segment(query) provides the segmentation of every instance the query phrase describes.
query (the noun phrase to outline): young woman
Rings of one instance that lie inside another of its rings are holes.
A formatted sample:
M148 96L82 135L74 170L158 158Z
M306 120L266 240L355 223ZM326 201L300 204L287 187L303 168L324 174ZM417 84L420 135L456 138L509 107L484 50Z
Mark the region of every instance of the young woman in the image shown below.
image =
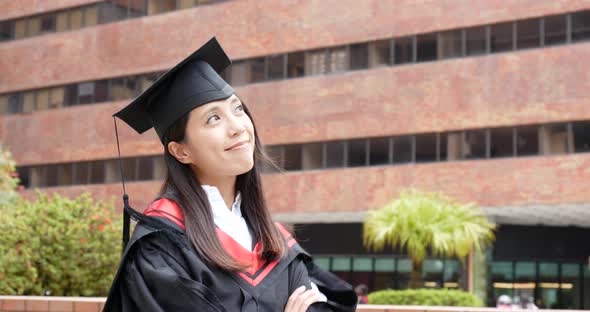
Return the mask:
M357 299L351 286L329 273L318 268L309 256L280 224L273 223L264 200L260 180L259 163L264 160L262 149L250 112L231 87L218 74L231 63L214 37L190 56L170 70L130 104L114 115L120 118L140 133L154 127L164 147L164 156L168 171L159 197L141 214L126 205L125 210L138 222L131 239L125 250L122 260L103 311L354 311Z

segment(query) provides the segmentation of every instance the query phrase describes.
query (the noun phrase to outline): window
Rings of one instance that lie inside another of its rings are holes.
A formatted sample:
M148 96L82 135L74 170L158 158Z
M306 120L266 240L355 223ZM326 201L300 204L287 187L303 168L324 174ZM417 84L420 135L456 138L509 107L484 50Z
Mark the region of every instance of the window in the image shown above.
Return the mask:
M568 133L567 124L557 124L555 125L546 125L541 127L542 135L541 148L542 146L542 154L549 155L564 154L569 152L568 143Z
M326 64L327 54L325 49L316 50L307 52L305 56L305 75L311 75L326 74L327 70Z
M77 105L78 103L78 87L77 83L72 85L66 86L64 88L64 101L66 106Z
M57 13L56 20L56 30L57 32L66 31L68 28L69 30L69 15L67 11L62 11L64 12Z
M86 83L82 83L78 84L78 96L77 103L80 104L88 104L93 102L94 100L95 85L94 82L84 82Z
M416 135L415 139L416 141L416 149L415 156L416 162L433 162L437 160L437 138L436 134L422 134L420 135Z
M566 42L567 38L566 34L567 24L566 15L558 15L554 16L544 17L544 45L550 45L561 44Z
M438 39L438 58L441 59L457 57L463 56L463 30L451 30L444 32L440 33Z
M131 0L126 4L127 8L127 17L130 18L136 17L143 16L147 15L148 9L148 2L144 0Z
M463 159L471 159L486 158L487 156L486 148L487 144L487 130L473 130L464 132L464 140L463 155Z
M573 135L574 137L574 150L576 153L581 152L590 152L590 122L576 122L572 124Z
M414 61L414 37L407 37L403 38L399 38L394 40L394 63L397 64L410 63Z
M148 156L146 157L141 157L137 159L137 180L145 181L146 180L153 180L154 178L154 163L153 158L152 156Z
M75 168L74 170L75 174L74 175L74 180L73 184L81 185L90 183L89 182L90 172L90 163L88 162L81 162L73 164Z
M381 40L369 43L369 48L368 52L369 58L369 67L374 67L391 65L393 63L392 56L392 40L386 39L388 40Z
M93 26L98 24L98 8L97 4L92 6L86 7L83 11L84 16L83 18L84 22L84 26L88 27L89 26Z
M196 6L196 0L178 0L178 9L184 9L191 8L195 6Z
M107 80L103 80L95 82L95 86L94 97L93 102L96 103L104 102L109 100L108 95L108 85L109 81Z
M437 33L429 33L431 34L418 35L416 41L417 39L417 62L431 61L436 60L437 56Z
M270 55L267 59L268 65L268 79L273 80L280 79L284 79L285 75L286 55L282 54L279 55L271 56Z
M45 182L41 184L44 186L50 187L54 186L58 186L59 179L58 179L60 165L55 164L53 165L48 165L44 166L45 170L42 181L44 181Z
M31 166L30 168L29 166L30 182L30 187L41 187L45 185L44 177L45 167L46 166Z
M133 98L137 92L136 88L137 86L137 80L134 78L119 78L110 80L110 100L113 101L124 100Z
M539 154L539 135L537 126L527 126L525 127L520 127L516 129L517 156L522 156L535 155Z
M349 56L346 46L342 47L331 48L327 50L327 72L330 73L342 72L348 70Z
M517 32L517 49L531 48L540 46L540 19L536 18L516 22Z
M338 141L333 142L329 142L325 143L326 153L326 168L335 168L344 167L344 159L345 151L344 146L345 148L344 142Z
M26 20L24 19L19 19L21 20L16 20L14 26L14 38L17 39L24 38L26 35Z
M80 7L79 9L75 9L69 12L69 29L73 29L73 30L81 28L83 25L83 11Z
M89 183L93 184L104 183L105 179L105 162L103 161L92 161L94 162L89 162Z
M445 133L439 133L438 137L439 139L439 144L438 142L439 150L439 155L438 160L441 161L445 161L448 159L447 148L447 134Z
M501 52L506 51L513 50L514 46L513 42L514 26L514 22L506 22L508 23L495 24L490 27L490 46L491 52Z
M2 21L4 22L0 22L0 42L14 39L14 22L12 21Z
M463 142L463 133L461 132L446 133L446 142L447 160L459 160L463 159L464 155L464 149L465 145Z
M302 145L302 170L310 170L322 168L323 154L323 143L311 143Z
M379 165L386 164L390 163L390 145L391 139L388 137L383 137L379 138L373 138L369 139L369 165Z
M12 94L8 96L8 113L13 114L22 112L22 105L23 99L22 94L18 93L16 94Z
M514 128L495 128L490 130L490 158L508 157L512 157L515 155L514 148Z
M71 164L63 164L59 165L59 177L57 186L58 185L72 185L74 176L73 177L74 164L70 163Z
M139 77L139 91L142 92L146 90L156 81L158 76L157 75L156 73L152 73L152 74L143 75ZM230 68L232 67L234 66L230 66Z
M138 158L122 158L121 160L124 177L126 181L133 181L137 180L137 172ZM113 160L116 164L115 169L116 174L115 177L116 177L115 181L119 181L121 177L121 168L117 159ZM106 162L101 162L104 163Z
M229 79L231 82L231 84L237 86L246 84L251 81L251 67L248 61L243 60L241 61L237 61L232 64L229 69L230 70L229 75Z
M98 18L97 23L108 23L116 21L123 20L127 17L128 11L129 10L131 16L141 16L145 15L145 3L143 0L139 1L135 0L127 6L127 1L124 1L121 5L120 0L109 0L99 4L98 11Z
M293 78L300 77L304 75L304 52L295 52L293 53L289 53L287 56L287 73L289 78Z
M49 90L47 89L42 89L36 92L36 110L39 111L45 110L49 109Z
M163 13L171 11L176 10L176 0L148 0L148 7L147 5L148 11L148 15L151 15Z
M277 172L284 167L283 160L283 152L284 150L282 146L265 146L264 149L265 154L267 155L271 163L265 162L263 164L263 172L271 173L272 172Z
M27 113L35 111L35 94L34 90L29 92L25 92L23 95L23 99L22 112Z
M302 170L302 150L301 145L297 144L288 145L284 146L284 169L287 171Z
M167 168L163 155L162 157L161 155L159 156L152 157L153 165L153 178L158 180L162 180L166 178Z
M40 31L42 33L48 33L55 32L56 30L56 15L52 14L44 16L42 18L41 16Z
M30 17L32 18L28 18L27 25L27 30L26 35L27 37L36 36L40 34L41 30L41 18L39 17Z
M8 101L8 96L6 95L0 95L0 114L6 114L9 112L8 107L9 106Z
M259 57L261 58L257 58L249 60L250 66L251 67L250 71L251 75L250 80L245 83L247 83L252 82L250 83L260 82L266 80L265 77L265 58L263 57Z
M62 107L64 103L64 88L62 87L58 87L50 89L49 94L49 108L52 109Z
M579 41L586 40L590 39L590 11L585 11L583 12L574 13L571 15L572 31L572 41Z
M348 167L367 166L367 139L359 139L357 140L350 140L348 143Z
M413 161L413 150L414 136L402 136L393 138L393 163L405 163Z
M364 69L368 68L369 59L368 48L368 43L362 43L360 44L354 44L350 46L350 69L353 70Z
M374 276L374 285L375 289L385 289L389 288L391 289L395 288L395 263L396 259L392 258L376 258L374 264L375 275Z
M21 186L25 188L29 188L30 186L30 168L28 167L17 167L16 169L18 176L19 182L19 186Z
M486 46L487 38L487 33L486 26L468 28L465 30L466 38L466 55L470 56L471 55L476 55L485 54L487 50L487 44Z

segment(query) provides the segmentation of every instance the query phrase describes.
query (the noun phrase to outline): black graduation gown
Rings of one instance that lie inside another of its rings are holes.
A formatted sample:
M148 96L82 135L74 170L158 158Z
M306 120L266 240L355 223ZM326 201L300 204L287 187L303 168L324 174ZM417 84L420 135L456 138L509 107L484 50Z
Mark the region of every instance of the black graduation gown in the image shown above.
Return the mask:
M123 254L122 260L113 282L103 311L144 311L148 312L175 311L216 311L241 311L248 312L283 311L290 294L297 288L304 285L309 289L313 281L327 298L328 302L314 303L307 311L355 311L357 302L357 298L351 286L334 275L321 269L315 265L312 259L283 228L289 248L288 255L279 261L260 263L251 272L233 273L214 268L205 264L196 254L182 228L167 218L146 216L139 221ZM221 240L225 248L232 248L231 240Z

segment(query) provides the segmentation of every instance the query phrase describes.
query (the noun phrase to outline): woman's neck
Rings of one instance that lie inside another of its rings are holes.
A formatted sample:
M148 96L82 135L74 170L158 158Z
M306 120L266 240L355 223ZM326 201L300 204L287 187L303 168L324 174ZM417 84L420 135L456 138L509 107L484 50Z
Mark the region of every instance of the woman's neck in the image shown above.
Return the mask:
M218 177L214 178L208 177L199 177L199 180L202 184L216 187L221 195L225 203L227 208L231 210L235 199L235 191L236 177L229 176L227 177Z

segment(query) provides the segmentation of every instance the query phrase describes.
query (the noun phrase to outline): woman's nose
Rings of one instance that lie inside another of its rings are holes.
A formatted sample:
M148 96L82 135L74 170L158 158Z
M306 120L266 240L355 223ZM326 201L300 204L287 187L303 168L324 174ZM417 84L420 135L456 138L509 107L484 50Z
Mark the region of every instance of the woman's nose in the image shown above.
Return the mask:
M236 116L231 116L228 121L228 125L230 136L237 136L243 133L246 129L246 128L241 119L242 118L240 118Z

